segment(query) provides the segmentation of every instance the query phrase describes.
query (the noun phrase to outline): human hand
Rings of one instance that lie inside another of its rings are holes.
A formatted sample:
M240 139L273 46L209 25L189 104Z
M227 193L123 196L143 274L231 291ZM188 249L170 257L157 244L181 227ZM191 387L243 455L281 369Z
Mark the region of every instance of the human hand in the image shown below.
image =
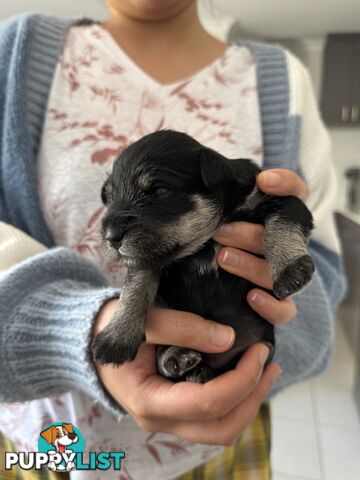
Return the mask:
M264 226L245 222L234 222L221 227L213 237L220 245L225 246L218 253L217 260L220 267L229 272L244 278L261 287L272 290L272 281L268 261L251 254L264 254L263 245ZM300 177L291 171L283 169L274 169L262 172L257 177L257 184L260 190L268 194L281 196L292 195L305 201L309 192L307 186ZM262 317L271 323L276 324L288 323L296 317L296 305L292 299L278 300L260 288L256 288L249 291L247 298L249 305Z
M193 442L222 445L230 445L255 417L259 407L281 371L277 364L271 362L263 372L263 367L269 350L265 345L257 344L249 348L238 363L236 368L204 384L185 382L174 383L158 375L156 369L156 344L181 346L210 353L222 352L230 348L234 340L234 332L231 327L223 326L202 318L194 314L161 308L150 308L146 324L146 342L140 347L135 360L118 367L111 365L95 364L99 377L105 387L111 395L134 419L144 430L151 432L162 432L176 435ZM117 305L117 299L106 303L98 314L93 333L97 335L109 322ZM220 328L224 335L221 342Z

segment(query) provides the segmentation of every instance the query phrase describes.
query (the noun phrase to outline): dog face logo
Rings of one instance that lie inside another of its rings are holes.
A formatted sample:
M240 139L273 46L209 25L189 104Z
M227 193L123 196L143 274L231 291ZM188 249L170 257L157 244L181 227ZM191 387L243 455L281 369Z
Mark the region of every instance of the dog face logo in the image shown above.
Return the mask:
M74 431L73 425L70 423L64 423L56 425L52 425L47 428L40 433L40 437L44 439L47 443L53 446L56 453L62 455L64 454L69 455L73 454L73 450L69 448L71 445L75 444L79 441L79 437ZM53 471L59 471L63 470L70 471L75 468L74 462L70 461L66 462L66 465L56 465L54 461L49 461L48 468Z
M78 436L74 433L72 424L63 423L62 425L56 426L51 426L45 430L40 433L41 437L45 439L48 443L53 445L58 453L64 453L68 446L78 441Z
M46 466L50 470L59 473L63 473L70 472L74 470L98 471L108 471L111 469L118 471L122 469L122 461L125 457L125 451L113 451L109 452L103 451L99 452L91 450L86 453L86 459L84 459L85 445L85 439L81 431L74 425L70 423L58 422L44 426L38 437L38 451L24 452L25 451L9 452L5 452L5 471L19 468L23 470L40 471Z

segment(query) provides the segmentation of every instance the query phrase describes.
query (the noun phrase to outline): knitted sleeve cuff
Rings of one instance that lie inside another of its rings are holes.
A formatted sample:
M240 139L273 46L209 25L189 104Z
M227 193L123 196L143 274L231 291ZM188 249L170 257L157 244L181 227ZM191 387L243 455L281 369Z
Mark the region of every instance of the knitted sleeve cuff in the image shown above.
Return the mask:
M118 416L123 411L107 393L99 381L89 351L93 322L100 308L106 301L119 296L119 290L107 286L107 282L97 267L79 255L64 248L57 248L38 255L16 266L0 277L0 336L1 340L0 357L0 399L4 401L22 401L49 396L71 390L81 390L100 402Z

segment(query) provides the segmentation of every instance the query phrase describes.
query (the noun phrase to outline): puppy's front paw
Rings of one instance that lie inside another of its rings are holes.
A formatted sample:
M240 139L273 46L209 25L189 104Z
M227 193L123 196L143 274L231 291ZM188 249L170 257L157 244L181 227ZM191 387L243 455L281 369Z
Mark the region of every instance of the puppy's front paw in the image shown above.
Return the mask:
M158 359L158 369L159 373L168 378L179 379L201 362L202 358L201 353L189 349L172 346L162 352Z
M137 335L130 335L134 332L124 332L122 335L121 332L115 330L113 326L109 325L96 336L92 344L92 351L94 360L104 364L114 364L121 365L126 362L132 361L136 356L138 349L145 339L145 335L141 333Z
M214 378L214 374L210 367L207 366L203 364L199 364L188 374L186 376L186 381L200 383L205 383L210 380Z
M293 262L283 269L278 278L274 281L273 290L276 297L281 300L286 298L296 293L305 287L311 280L314 270L314 266L310 256L308 255L304 255Z

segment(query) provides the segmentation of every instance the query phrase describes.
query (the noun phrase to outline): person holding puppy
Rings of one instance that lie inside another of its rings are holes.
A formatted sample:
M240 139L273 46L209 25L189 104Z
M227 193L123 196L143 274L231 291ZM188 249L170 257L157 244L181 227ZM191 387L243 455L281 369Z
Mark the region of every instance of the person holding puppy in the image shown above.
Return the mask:
M212 478L270 479L270 412L266 400L289 385L320 373L326 366L332 350L334 313L344 291L339 244L331 213L335 184L327 135L317 110L308 73L297 59L281 48L251 42L228 46L207 34L199 22L195 0L108 0L109 17L102 25L91 21L75 22L30 14L5 21L0 27L0 50L3 60L0 75L1 130L0 199L1 240L0 245L0 330L1 334L0 413L2 434L17 440L17 446L36 445L38 433L52 421L67 421L77 426L90 441L92 450L126 449L127 461L122 477L131 479ZM124 272L102 254L98 223L104 211L99 191L116 155L145 134L166 128L182 131L230 158L251 158L266 170L257 177L258 188L272 195L294 195L306 201L313 214L316 227L309 247L316 269L312 284L294 299L278 301L262 289L272 288L267 261L259 257L263 252L261 226L238 222L222 227L213 237L222 246L216 258L220 267L259 286L248 293L248 304L275 327L275 359L264 369L269 349L259 343L249 349L233 370L205 384L172 383L156 375L155 344L176 345L210 353L227 351L235 338L232 329L189 313L152 307L147 315L146 339L134 361L117 368L95 364L90 353L91 339L109 323L117 304ZM86 471L86 479L97 474ZM25 423L18 423L21 412Z

